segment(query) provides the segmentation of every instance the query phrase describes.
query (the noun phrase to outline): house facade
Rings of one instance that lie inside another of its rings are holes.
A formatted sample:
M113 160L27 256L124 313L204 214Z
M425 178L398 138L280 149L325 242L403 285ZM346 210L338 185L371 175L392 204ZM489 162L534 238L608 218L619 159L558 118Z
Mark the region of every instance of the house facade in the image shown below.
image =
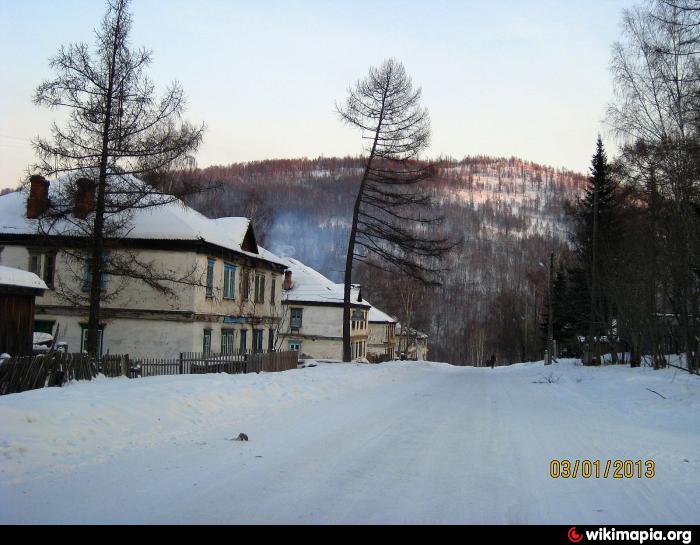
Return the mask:
M182 352L244 352L266 351L274 346L282 312L282 283L285 264L256 244L252 224L245 218L207 218L178 201L133 211L128 232L125 236L105 241L106 250L117 257L121 254L164 274L162 284L169 288L169 295L139 277L104 275L101 282L106 297L102 304L98 351L104 353L176 357ZM76 259L81 238L65 234L59 225L54 233L40 234L29 195L23 190L0 197L0 264L33 272L49 287L36 301L35 331L54 333L58 327L58 340L67 342L69 351L82 351L86 345L87 333L89 261Z
M387 361L399 358L398 349L398 338L396 334L397 320L372 305L368 315L368 322L369 326L367 359L371 362Z
M292 258L283 258L287 265L283 289L283 316L280 334L280 347L284 350L290 349L299 351L302 358L342 360L343 318L343 285L335 283L315 270ZM353 286L351 290L351 314L350 321L351 343L351 356L353 360L366 358L368 347L368 316L371 306L363 300L359 286Z

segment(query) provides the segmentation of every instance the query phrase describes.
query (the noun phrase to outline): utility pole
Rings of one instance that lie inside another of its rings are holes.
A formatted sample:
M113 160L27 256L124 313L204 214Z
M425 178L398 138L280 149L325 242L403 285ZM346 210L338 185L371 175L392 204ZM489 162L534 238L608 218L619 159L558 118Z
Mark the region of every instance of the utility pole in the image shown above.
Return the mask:
M553 339L553 278L554 254L552 251L550 254L549 281L548 310L548 323L547 346L547 353L545 359L545 365L549 365L552 363L554 356L553 350L554 346Z

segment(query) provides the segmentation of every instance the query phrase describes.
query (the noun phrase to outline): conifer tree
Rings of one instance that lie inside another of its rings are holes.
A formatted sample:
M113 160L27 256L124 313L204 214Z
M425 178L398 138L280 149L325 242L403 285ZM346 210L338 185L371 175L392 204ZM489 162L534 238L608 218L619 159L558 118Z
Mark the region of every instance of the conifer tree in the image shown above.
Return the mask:
M580 316L579 323L586 326L585 331L590 344L596 336L611 334L611 328L614 312L610 295L614 289L616 264L619 260L619 246L620 236L618 190L602 141L599 135L596 145L596 151L592 159L589 182L583 198L574 209L575 230L574 235L574 244L582 274L575 274L574 279L577 283L573 289L586 293L588 303L587 316Z

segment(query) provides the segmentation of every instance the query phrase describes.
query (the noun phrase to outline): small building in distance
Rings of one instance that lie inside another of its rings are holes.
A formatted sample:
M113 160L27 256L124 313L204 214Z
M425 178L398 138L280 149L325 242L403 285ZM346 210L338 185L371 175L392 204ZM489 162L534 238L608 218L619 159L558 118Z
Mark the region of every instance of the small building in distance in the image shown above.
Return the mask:
M281 342L279 347L283 350L291 349L299 351L302 358L342 360L343 316L343 284L337 284L310 267L293 258L283 258L287 265L283 287L283 312L282 325L279 335ZM351 356L353 360L366 358L368 345L368 314L370 310L370 304L362 299L360 287L354 284L351 290L351 315L350 320L351 342Z
M34 273L10 267L0 266L0 354L7 353L13 356L24 356L32 354L35 304L35 298L42 295L48 289L45 283Z
M405 358L409 360L425 361L428 357L428 335L412 328L405 328L398 324L397 329L397 333L399 340L398 344L400 353L405 354Z

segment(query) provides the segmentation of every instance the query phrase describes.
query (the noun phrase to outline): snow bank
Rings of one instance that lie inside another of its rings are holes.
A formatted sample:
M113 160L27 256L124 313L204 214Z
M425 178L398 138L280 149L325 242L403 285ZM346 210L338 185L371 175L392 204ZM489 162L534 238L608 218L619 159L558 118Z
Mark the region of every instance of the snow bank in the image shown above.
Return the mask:
M392 362L376 365L322 363L294 371L255 375L200 375L127 379L106 379L0 397L0 522L163 523L468 523L647 524L685 524L695 522L700 493L700 379L678 370L619 366L583 367L573 360L562 360L549 367L539 362L492 368L455 367L434 362ZM654 460L657 474L651 479L552 479L548 473L552 459ZM232 441L241 431L249 436L250 442Z

